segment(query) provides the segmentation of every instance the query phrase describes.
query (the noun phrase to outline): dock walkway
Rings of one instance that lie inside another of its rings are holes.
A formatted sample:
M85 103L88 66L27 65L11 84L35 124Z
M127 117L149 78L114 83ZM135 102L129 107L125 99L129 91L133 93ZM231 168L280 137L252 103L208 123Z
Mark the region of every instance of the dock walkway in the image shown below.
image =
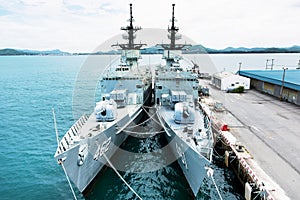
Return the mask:
M258 165L257 170L262 169L261 176L269 176L278 186L274 185L272 194L275 199L284 199L275 191L282 188L287 196L291 199L300 199L300 147L300 107L290 103L280 101L273 97L255 90L249 90L242 94L225 93L209 85L209 82L200 80L202 85L207 85L210 89L210 95L216 100L221 101L226 109L222 114L218 113L217 117L227 124L231 132L239 142L243 144L253 157L255 161Z

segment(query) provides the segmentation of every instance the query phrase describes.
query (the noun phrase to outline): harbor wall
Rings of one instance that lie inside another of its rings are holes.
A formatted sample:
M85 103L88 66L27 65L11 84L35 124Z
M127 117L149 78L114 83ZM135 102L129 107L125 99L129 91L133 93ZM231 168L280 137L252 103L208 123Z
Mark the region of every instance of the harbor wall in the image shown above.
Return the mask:
M255 162L253 158L246 148L242 144L238 143L235 137L231 133L226 123L223 122L213 115L211 110L208 105L199 102L200 108L211 120L213 134L215 139L215 145L214 149L219 153L217 154L222 156L222 161L225 167L229 167L233 170L244 190L244 195L245 199L250 200L257 199L271 200L275 200L275 199L268 189L267 191L264 183L259 176L259 173L257 173L259 166Z
M241 144L237 144L233 138L232 134L227 130L221 131L223 130L214 130L216 137L219 141L216 143L215 150L221 155L223 155L224 166L232 169L237 177L239 181L244 188L245 193L244 194L245 199L249 200L256 199L262 199L275 200L275 199L268 190L266 190L264 183L260 180L259 175L256 174L255 169L248 164L248 160L253 159L253 158L246 148Z

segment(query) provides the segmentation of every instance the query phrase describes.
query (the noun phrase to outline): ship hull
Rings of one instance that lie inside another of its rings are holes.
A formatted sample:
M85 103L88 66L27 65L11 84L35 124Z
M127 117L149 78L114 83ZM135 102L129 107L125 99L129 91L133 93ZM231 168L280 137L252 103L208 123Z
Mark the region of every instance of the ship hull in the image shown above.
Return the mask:
M81 193L86 193L91 184L97 175L101 170L107 162L106 158L102 155L100 155L103 150L109 160L124 141L125 141L128 136L125 132L121 130L125 129L128 130L127 126L131 123L137 123L143 119L144 112L142 105L138 106L138 104L132 113L128 113L121 119L117 120L107 128L101 132L88 137L84 139L80 140L78 144L74 145L62 153L56 154L55 158L63 164L68 176L76 186ZM151 106L152 87L150 86L145 88L144 95L144 106ZM110 143L105 145L108 147L105 149L101 147L105 144L103 143ZM93 113L89 118L93 118ZM94 119L88 119L89 121Z
M165 136L170 146L175 157L178 158L177 161L184 174L189 185L192 190L194 196L196 196L203 182L203 181L207 174L205 167L209 165L211 162L193 148L188 145L183 139L177 136L176 131L172 129L172 127L168 124L166 119L163 118L160 112L158 111L157 116L160 122L163 126L165 131Z
M104 153L109 160L113 156L115 152L119 147L126 139L129 136L119 128L125 128L129 122L138 122L141 118L142 108L140 107L135 113L131 115L127 115L116 123L114 123L119 125L113 125L108 128L99 134L92 137L89 137L83 140L78 144L69 149L63 153L58 155L55 157L57 160L61 160L63 165L66 170L67 174L72 181L76 186L80 192L85 193L87 189L90 185L96 176L101 170L107 162L106 158L100 152ZM105 142L107 144L107 148L101 148ZM84 155L79 157L79 154Z
M132 132L129 125L133 121L137 123L143 116L144 106L149 106L151 102L152 92L152 82L150 70L145 66L143 67L138 65L138 61L141 57L139 49L145 44L134 44L134 37L133 33L141 29L132 26L132 6L130 3L130 26L121 29L127 31L128 35L123 38L128 40L128 44L117 44L111 46L118 46L122 49L122 53L119 65L112 67L110 66L106 68L99 83L100 98L101 100L95 108L94 112L89 118L82 116L69 130L60 141L56 152L54 156L63 167L69 177L79 190L83 194L85 191L108 161L128 136L124 128Z

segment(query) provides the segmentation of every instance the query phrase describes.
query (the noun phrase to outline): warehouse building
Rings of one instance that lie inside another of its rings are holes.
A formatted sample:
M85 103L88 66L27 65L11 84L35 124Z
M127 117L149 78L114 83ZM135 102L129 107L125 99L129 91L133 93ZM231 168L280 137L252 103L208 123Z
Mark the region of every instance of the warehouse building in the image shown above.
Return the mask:
M285 69L281 70L246 70L240 71L240 75L247 77L251 79L250 83L251 87L279 98L279 99L294 103L300 106L300 70L292 70Z
M224 72L220 72L213 74L212 79L212 85L213 85L221 90L226 90L230 88L236 88L243 85L244 89L250 89L250 79L245 77L234 74L232 72L228 72L222 71Z

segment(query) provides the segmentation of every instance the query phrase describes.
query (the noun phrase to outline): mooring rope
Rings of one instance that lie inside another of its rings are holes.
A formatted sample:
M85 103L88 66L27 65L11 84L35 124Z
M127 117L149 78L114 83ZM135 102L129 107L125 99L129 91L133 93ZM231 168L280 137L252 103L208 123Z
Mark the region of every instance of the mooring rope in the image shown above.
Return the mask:
M152 108L154 107L145 106L140 107L145 111L149 118L146 120L138 124L131 126L126 127L129 128L134 128L139 126L145 123L146 122L150 121L151 120L152 120L159 124L160 125L160 123L158 123L158 122L154 120L154 116L157 114L157 110L152 116L145 108Z
M153 106L149 106L143 105L144 108L150 108L148 109L155 107Z
M142 200L142 199L135 191L126 181L119 173L107 157L105 153L103 153L104 158L106 159L110 166L115 172L119 177L127 186L138 198Z
M215 181L213 176L213 172L214 172L212 168L208 167L204 167L207 169L207 174L209 178L210 176L214 184L220 199L220 200L224 200L223 199L220 192L218 187Z
M219 190L217 184L216 184L213 176L211 176L211 177L216 189L219 196L220 200L223 200Z
M140 126L146 122L152 119L151 117L155 115L156 113L155 114L151 116L150 115L148 119L138 124L132 126L128 126L125 128L134 128Z
M74 191L68 176L65 168L63 164L63 161L60 162L62 163L60 163L62 167L66 177L71 190L73 195L74 199L77 200L77 198ZM59 147L59 139L57 126L55 112L53 107L52 109L54 124L54 126L56 134L57 144Z
M213 149L215 154L217 154L218 157L223 158L224 156L225 155L220 155L216 150L215 148Z
M61 163L61 165L64 171L66 177L71 190L75 200L77 200L77 198L74 191L68 176L65 168L63 164L63 160Z
M55 113L54 108L52 108L53 119L54 121L54 125L56 136L57 144L59 147L59 139L57 125Z
M157 114L158 111L156 109L156 111L152 118L153 121L157 124L161 126L161 123L154 119L155 114ZM144 106L142 107L144 111L145 111L148 116L151 116L149 112L144 108L147 106ZM152 108L151 106L150 108Z
M161 131L147 132L146 135L153 135L162 133L166 132L163 130ZM123 130L123 132L127 133L136 134L141 134L141 132L131 131L127 130ZM143 134L145 134L144 132Z

